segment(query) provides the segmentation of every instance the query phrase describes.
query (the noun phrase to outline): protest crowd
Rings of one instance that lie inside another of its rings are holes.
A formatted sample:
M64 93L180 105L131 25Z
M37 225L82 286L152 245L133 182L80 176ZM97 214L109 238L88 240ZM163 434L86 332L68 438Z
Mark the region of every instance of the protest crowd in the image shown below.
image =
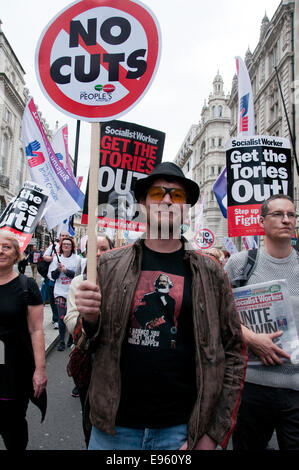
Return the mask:
M30 437L27 419L29 401L41 411L41 428L47 412L49 395L46 387L52 379L47 373L43 321L45 303L51 308L51 326L57 335L57 356L68 358L65 374L72 382L71 400L77 400L82 412L82 441L87 450L126 451L143 450L154 451L235 450L267 450L274 433L280 450L299 450L299 254L294 245L297 215L294 200L291 147L287 139L277 136L255 136L252 90L245 79L246 67L237 56L238 82L246 81L246 86L238 90L238 135L226 141L226 166L219 174L212 191L227 222L227 237L222 237L223 247L215 243L211 231L203 225L204 198L197 183L176 164L163 158L165 133L136 124L115 120L125 109L116 110L118 105L130 107L145 91L158 64L158 29L152 17L144 34L137 34L128 41L127 73L125 74L123 45L135 30L138 18L131 24L127 16L115 16L107 5L97 38L97 18L88 18L84 10L88 2L78 2L70 7L76 14L75 22L67 9L62 13L69 21L52 52L49 44L51 36L46 29L36 52L40 86L51 83L46 94L73 117L91 121L91 155L86 195L81 190L81 182L73 170L66 146L68 129L61 128L59 137L49 142L33 99L28 97L22 123L23 145L31 179L7 205L0 216L0 435L7 450L26 450ZM52 241L42 251L32 235L42 218ZM109 53L91 54L91 72L86 74L82 49L90 47L97 52L97 41L104 40ZM71 220L79 211L88 234L77 246ZM89 101L77 107L83 115L78 114L72 92L92 82L93 92L81 92L81 99ZM110 83L102 85L99 77L102 58L108 69ZM151 36L157 37L145 49L137 46L137 36ZM242 237L245 249L238 250L233 242L234 237ZM128 96L117 90L119 75ZM49 31L61 29L58 15ZM81 22L81 12L88 24L88 34ZM127 2L130 10L135 11L136 2ZM67 99L62 99L66 83L68 92ZM139 7L146 19L151 14ZM148 23L144 18L137 31ZM74 74L70 69L74 58Z
M30 253L22 257L17 237L9 230L0 230L0 285L5 313L1 307L1 337L5 343L6 371L1 377L0 400L1 413L0 432L7 449L25 449L28 442L26 415L29 399L38 406L44 419L46 411L46 373L42 324L43 305L46 300L51 305L53 329L59 327L58 351L64 351L67 345L71 351L66 373L74 380L73 397L79 397L82 408L82 436L88 450L127 450L146 449L193 450L226 448L230 439L235 450L265 450L275 430L280 449L298 449L299 411L298 383L299 369L297 363L278 341L285 334L284 323L275 331L254 332L253 310L239 312L238 298L232 293L247 286L283 279L288 282L291 308L298 329L298 254L291 244L296 218L293 200L287 195L272 196L261 205L260 225L265 230L264 243L260 248L231 255L226 249L200 250L184 237L180 229L184 204L195 205L199 196L198 184L185 177L180 168L168 161L157 165L150 175L135 184L134 196L146 213L147 231L131 244L114 248L113 242L103 233L97 237L97 282L88 281L88 241L79 257L74 239L65 229L42 254L35 245ZM44 300L35 279L35 266L31 277L23 276L21 258L36 266L43 276ZM269 313L260 307L256 314L268 321ZM248 271L248 255L253 252L255 259ZM251 365L251 352L258 360L258 365Z

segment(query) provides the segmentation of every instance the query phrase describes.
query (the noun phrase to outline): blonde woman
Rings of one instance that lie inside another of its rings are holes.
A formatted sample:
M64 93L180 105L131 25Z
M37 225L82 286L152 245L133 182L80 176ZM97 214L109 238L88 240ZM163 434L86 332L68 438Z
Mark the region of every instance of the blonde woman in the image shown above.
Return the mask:
M4 345L5 356L0 368L0 433L8 450L25 450L28 442L28 430L26 415L29 399L41 409L43 419L46 412L46 394L45 390L47 382L45 368L45 348L43 326L43 303L39 288L34 279L28 278L23 274L19 274L14 270L14 266L21 258L19 243L15 235L11 232L4 230L0 230L0 295L1 299L0 308L0 347Z

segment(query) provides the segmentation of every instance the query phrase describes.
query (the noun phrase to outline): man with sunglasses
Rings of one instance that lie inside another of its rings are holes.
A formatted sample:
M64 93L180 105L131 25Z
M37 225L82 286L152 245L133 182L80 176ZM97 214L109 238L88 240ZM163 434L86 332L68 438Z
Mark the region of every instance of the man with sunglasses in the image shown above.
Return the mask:
M181 236L181 225L187 208L196 204L200 190L196 183L185 177L181 169L173 163L165 162L155 167L150 175L136 183L134 193L142 211L146 213L147 235L133 244L111 251L100 258L98 269L99 286L86 281L79 286L76 296L78 310L83 318L83 331L77 347L94 347L95 353L91 383L89 389L90 420L92 427L89 449L108 450L142 450L215 449L218 444L226 447L234 422L234 417L239 404L245 365L241 330L227 276L216 261L193 250Z
M247 366L246 379L236 426L233 435L233 445L235 450L265 450L275 429L279 447L282 450L299 450L299 366L291 363L289 355L275 344L275 339L281 336L284 332L264 333L258 334L242 325L243 336L249 348L260 358L262 366ZM279 194L270 197L261 205L260 225L265 230L264 245L258 249L256 263L245 285L255 284L282 278L287 280L292 302L297 330L299 333L299 259L296 250L292 248L292 238L294 234L296 219L295 207L292 199L288 196ZM247 252L241 252L230 257L225 267L232 285L240 278L247 261Z

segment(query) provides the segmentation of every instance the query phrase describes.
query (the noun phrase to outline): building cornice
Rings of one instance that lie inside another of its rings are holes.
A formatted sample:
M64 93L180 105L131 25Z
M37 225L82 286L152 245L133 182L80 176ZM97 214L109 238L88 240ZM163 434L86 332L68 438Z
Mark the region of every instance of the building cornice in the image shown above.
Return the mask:
M9 49L11 54L21 70L21 72L25 75L26 72L24 70L16 55L13 50L10 44L5 35L1 30L0 33L0 39L2 35L4 40L3 44L7 46L8 46Z
M24 101L16 90L11 83L9 79L5 73L0 73L0 79L4 84L5 89L8 95L12 98L14 102L21 111L23 113L25 106L25 101Z

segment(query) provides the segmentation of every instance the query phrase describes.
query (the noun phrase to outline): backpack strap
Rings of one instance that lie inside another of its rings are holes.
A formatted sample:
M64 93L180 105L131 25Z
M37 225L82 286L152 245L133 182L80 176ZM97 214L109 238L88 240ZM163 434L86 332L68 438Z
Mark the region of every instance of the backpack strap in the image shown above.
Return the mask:
M239 277L236 279L231 280L231 287L234 288L241 287L245 285L252 273L255 267L257 259L258 250L255 248L247 251L247 256L246 263Z
M244 285L246 281L247 282L251 275L255 267L257 259L258 250L256 248L248 250L247 262L244 268L243 272L244 280L243 278Z
M257 261L258 250L259 249L256 248L248 250L247 255L247 261L239 278L238 279L234 279L231 283L232 288L240 287L245 285L254 271ZM299 251L295 250L296 251L297 261L299 264Z

